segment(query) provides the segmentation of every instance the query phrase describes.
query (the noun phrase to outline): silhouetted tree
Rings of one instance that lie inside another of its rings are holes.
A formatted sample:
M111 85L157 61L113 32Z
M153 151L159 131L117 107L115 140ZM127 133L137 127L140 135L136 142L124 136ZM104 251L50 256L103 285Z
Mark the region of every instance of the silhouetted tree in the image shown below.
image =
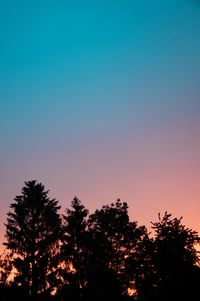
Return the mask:
M145 228L143 235L138 243L135 248L135 252L134 252L128 257L127 262L127 271L126 269L128 275L132 275L132 287L139 298L139 300L144 300L146 301L151 300L155 300L155 283L157 283L157 276L154 272L155 268L152 256L154 253L154 242Z
M199 241L198 233L187 228L181 223L182 218L171 218L171 215L166 212L162 218L159 213L159 221L151 224L155 232L155 236L151 239L148 234L138 246L138 258L135 281L136 279L136 287L141 300L150 301L163 300L195 300L190 297L197 293L197 286L193 280L191 283L190 279L199 279L198 254L195 246Z
M157 288L159 295L162 300L167 300L171 299L178 300L187 300L192 292L193 288L189 287L188 279L192 276L195 265L197 265L199 261L198 254L195 245L199 242L199 238L197 232L185 227L182 223L182 218L171 218L171 214L165 213L161 219L160 213L158 222L152 223L155 234L154 244L155 248L154 255L154 261L158 278Z
M58 212L60 208L57 200L48 198L48 193L42 184L35 181L25 182L25 185L22 189L21 195L15 197L13 202L9 207L13 210L8 213L6 228L6 235L7 241L4 245L12 252L13 258L13 264L16 271L15 282L25 288L28 294L34 297L38 294L53 290L56 285L56 277L58 260L57 255L58 250L57 250L60 234L60 225L61 221Z
M114 270L110 269L99 269L101 268L94 270L93 271L89 276L88 281L88 285L86 293L87 298L86 299L86 300L91 301L113 300L117 301L121 299L122 292L120 282Z
M11 283L8 285L0 285L0 300L3 301L10 301L17 300L24 301L28 301L27 297L23 288L19 286L18 287L15 283Z
M65 291L67 295L73 296L77 299L81 298L83 289L85 288L87 280L86 278L87 262L87 239L88 235L87 230L87 221L88 211L78 198L75 197L71 203L72 209L66 209L65 213L66 213L63 217L63 240L62 253L64 264L64 268L65 274L63 274L63 279L65 279L66 286Z
M97 265L103 267L109 271L115 272L116 277L120 283L121 290L121 294L127 294L128 288L131 288L133 284L133 274L128 273L130 257L135 259L135 252L137 244L138 244L145 232L145 227L138 227L136 222L129 222L128 207L127 202L121 202L119 199L110 205L104 206L100 210L96 210L94 214L90 216L89 222L91 231L93 231L95 239L93 249L94 261L93 265Z
M0 257L0 300L6 301L15 299L16 294L19 300L38 300L42 301L57 300L81 301L104 300L131 300L127 293L129 289L134 289L137 295L137 299L142 301L195 300L199 293L200 275L199 258L196 246L200 240L197 232L185 227L182 223L182 218L174 218L166 212L162 218L159 213L157 222L152 223L153 235L147 232L146 226L139 227L137 223L129 220L127 203L119 200L109 205L104 206L91 215L79 199L75 197L71 203L71 208L66 210L61 222L61 218L58 212L60 208L57 200L48 198L48 193L42 184L35 181L25 182L21 195L15 197L13 203L9 206L12 210L8 213L6 227L6 253ZM57 291L56 296L50 296L50 292ZM9 282L10 275L14 276L14 281Z

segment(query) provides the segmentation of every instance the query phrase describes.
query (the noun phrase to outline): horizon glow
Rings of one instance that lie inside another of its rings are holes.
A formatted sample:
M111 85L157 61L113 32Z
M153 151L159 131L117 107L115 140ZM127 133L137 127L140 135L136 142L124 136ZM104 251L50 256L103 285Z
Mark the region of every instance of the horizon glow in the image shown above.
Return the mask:
M0 3L0 33L1 38L0 53L0 177L1 205L0 222L0 242L4 241L6 215L15 196L19 194L25 181L36 179L44 184L51 196L59 200L63 210L70 205L71 201L76 194L91 212L118 199L128 202L130 218L150 227L150 222L156 220L158 212L163 213L167 211L177 217L183 216L183 224L200 232L199 214L200 210L200 97L200 6L197 1L190 0L148 1L116 1L110 0L98 2L88 0L71 2L67 1L16 1L12 0L8 3Z

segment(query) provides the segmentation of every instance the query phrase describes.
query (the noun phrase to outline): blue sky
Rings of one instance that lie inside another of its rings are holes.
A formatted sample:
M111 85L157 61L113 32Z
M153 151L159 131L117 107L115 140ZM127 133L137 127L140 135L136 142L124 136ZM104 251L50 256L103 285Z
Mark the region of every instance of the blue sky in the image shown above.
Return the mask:
M129 203L134 198L139 220L146 222L156 215L158 210L172 209L176 213L181 209L180 200L184 198L183 213L188 212L188 221L197 207L200 195L195 179L200 176L198 169L199 164L200 94L200 3L194 0L157 0L57 1L5 1L0 3L0 135L1 142L0 155L0 182L2 210L0 221L4 219L13 196L18 192L24 181L36 178L44 182L63 203L65 198L70 198L77 194L88 202L88 206L100 206L105 202L111 202L116 197L124 197ZM149 215L141 210L147 205L143 191L149 191ZM190 195L194 206L191 212L187 211ZM189 183L189 174L193 174L193 184ZM181 175L181 181L176 183L177 176ZM188 183L188 191L181 190ZM175 176L172 181L170 169ZM163 192L163 203L159 203ZM156 193L159 184L160 194ZM169 182L166 188L164 182Z

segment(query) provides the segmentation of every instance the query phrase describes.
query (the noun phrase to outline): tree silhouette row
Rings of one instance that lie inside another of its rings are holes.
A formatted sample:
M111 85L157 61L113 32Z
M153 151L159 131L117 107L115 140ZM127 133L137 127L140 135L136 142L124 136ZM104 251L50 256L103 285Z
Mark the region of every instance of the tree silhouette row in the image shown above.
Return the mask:
M158 221L152 223L153 235L148 232L146 226L138 226L137 222L133 222L129 219L127 203L119 200L103 207L92 214L87 210L79 199L75 197L71 203L71 208L65 210L65 214L59 215L60 207L57 200L48 198L49 193L42 184L35 181L25 182L20 195L15 197L10 206L11 210L7 213L5 252L1 255L0 264L0 297L1 301L12 300L58 300L67 301L133 300L150 301L185 300L197 300L199 295L200 273L198 252L196 247L199 242L198 233L185 227L182 223L182 218L172 218L171 214L165 212L164 216L158 215Z

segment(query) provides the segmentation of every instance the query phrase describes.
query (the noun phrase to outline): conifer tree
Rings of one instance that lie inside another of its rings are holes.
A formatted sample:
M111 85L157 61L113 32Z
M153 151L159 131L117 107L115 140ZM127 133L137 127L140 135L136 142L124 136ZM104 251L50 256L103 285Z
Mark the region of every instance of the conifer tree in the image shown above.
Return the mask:
M58 245L60 233L60 217L58 213L60 207L57 200L48 198L48 192L42 184L35 181L27 181L21 191L21 195L15 197L14 202L10 205L11 211L7 214L6 233L6 237L7 241L5 245L10 252L12 252L13 258L13 264L16 271L16 275L14 281L20 285L26 290L28 295L35 296L42 293L53 290L52 283L56 286L56 269L58 262L57 254L58 252Z
M87 239L88 235L87 230L87 221L88 211L85 207L76 196L71 203L71 209L66 209L65 213L66 213L63 217L63 239L62 252L63 258L66 268L66 273L62 278L66 278L71 290L71 294L75 294L77 299L81 297L81 293L82 289L86 286L86 278L87 254L86 256L87 248ZM69 273L68 267L70 267L71 272Z

